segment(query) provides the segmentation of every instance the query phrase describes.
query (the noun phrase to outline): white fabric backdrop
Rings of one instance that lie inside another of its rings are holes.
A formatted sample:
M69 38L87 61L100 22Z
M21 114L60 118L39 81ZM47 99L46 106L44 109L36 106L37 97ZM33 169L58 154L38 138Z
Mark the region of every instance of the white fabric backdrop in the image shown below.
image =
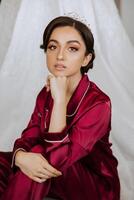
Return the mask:
M133 123L134 109L134 92L133 88L134 60L134 48L130 42L128 37L124 29L115 6L114 1L104 0L72 0L22 0L21 4L16 20L11 40L0 69L0 131L0 150L11 150L15 139L19 136L27 124L35 103L36 95L44 85L45 78L47 74L47 69L43 52L38 48L42 41L42 36L44 28L51 19L66 12L75 11L82 17L84 16L90 24L95 38L95 43L96 59L94 65L94 69L89 72L90 79L97 83L99 87L107 93L111 97L113 110L112 115L112 123L111 140L113 144L112 148L119 161L119 172L121 183L121 200L132 200L134 195L134 127ZM4 48L3 43L0 48Z
M13 29L16 19L17 14L19 10L19 7L21 3L21 0L12 0L11 2L13 3L9 3L10 1L10 0L4 0L0 5L0 31L1 29L0 38L0 45L1 43L0 52L0 66L2 62L6 53L8 46L12 36Z

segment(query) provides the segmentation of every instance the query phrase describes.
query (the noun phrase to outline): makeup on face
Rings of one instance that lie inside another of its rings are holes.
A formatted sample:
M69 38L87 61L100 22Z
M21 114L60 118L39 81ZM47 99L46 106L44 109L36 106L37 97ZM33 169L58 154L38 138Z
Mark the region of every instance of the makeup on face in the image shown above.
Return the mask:
M83 63L83 60L85 56L85 53L86 47L82 38L78 31L71 27L61 27L53 30L53 32L52 32L47 45L47 49L46 53L47 57L47 65L50 72L56 75L61 75L70 76L76 74L79 76L80 72L80 69Z

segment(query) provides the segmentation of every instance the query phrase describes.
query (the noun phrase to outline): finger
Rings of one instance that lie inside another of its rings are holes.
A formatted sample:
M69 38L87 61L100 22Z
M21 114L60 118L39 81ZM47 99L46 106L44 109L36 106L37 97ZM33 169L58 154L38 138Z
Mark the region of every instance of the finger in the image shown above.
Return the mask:
M62 173L56 169L51 165L47 162L46 161L45 166L42 166L50 172L56 175L62 175Z
M33 175L35 176L32 175L27 176L34 181L38 182L39 183L43 182L43 179L39 178L40 177ZM46 180L45 178L44 181Z
M43 168L41 171L37 172L36 176L39 176L40 178L44 178L42 177L46 178L50 178L54 176L54 174L50 172L46 169Z
M47 77L47 82L50 83L50 79L54 78L55 77L51 74L50 73Z
M48 91L50 86L50 82L51 81L47 80L45 85L47 89Z
M50 172L56 175L62 175L62 173L51 165L49 163L42 155L41 153L40 155L41 159L43 160L42 164L43 168L48 170Z
M54 77L54 76L50 74L50 75L47 76L46 84L47 88L47 91L49 91L51 87L51 83Z
M46 85L46 91L48 92L50 90L50 86L48 85Z
M45 168L43 168L42 171L39 172L39 175L42 177L50 178L59 176L60 175L56 175Z
M33 177L32 180L37 181L35 182L42 183L44 182L48 179L42 179L38 177Z
M49 87L50 84L50 80L51 79L47 78L46 83Z
M47 77L46 82L47 85L50 86L50 80L53 76L49 74Z
M49 175L45 174L44 173L40 172L36 174L37 177L41 178L41 179L48 179L51 178L52 176L49 176ZM53 176L55 176L53 175Z

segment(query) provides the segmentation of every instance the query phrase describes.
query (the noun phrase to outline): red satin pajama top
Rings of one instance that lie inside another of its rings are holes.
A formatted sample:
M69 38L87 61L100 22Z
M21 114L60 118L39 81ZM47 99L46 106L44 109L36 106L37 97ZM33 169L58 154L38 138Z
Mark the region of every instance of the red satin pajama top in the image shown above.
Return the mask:
M46 93L46 87L43 88L37 96L35 108L27 127L22 133L21 137L15 141L12 159L12 172L8 179L8 184L3 193L2 200L41 200L47 196L63 200L120 200L120 186L117 169L118 164L117 159L112 155L111 144L109 141L109 135L111 128L111 105L110 98L102 91L98 88L96 84L89 80L88 76L85 73L82 77L67 106L67 126L60 132L56 132L54 133L48 132L51 114L53 106L53 100L50 91ZM40 153L47 159L49 163L62 172L62 175L56 178L49 179L43 183L34 182L21 172L18 168L14 166L14 159L15 153L20 149L33 152Z

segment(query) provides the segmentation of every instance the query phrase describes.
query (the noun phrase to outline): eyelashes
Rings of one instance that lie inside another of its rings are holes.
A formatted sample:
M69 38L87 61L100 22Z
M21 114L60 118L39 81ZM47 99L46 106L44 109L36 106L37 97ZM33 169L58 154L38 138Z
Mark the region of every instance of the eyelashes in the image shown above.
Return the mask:
M47 47L48 49L52 50L56 49L56 46L55 45L51 45Z
M75 52L79 50L78 48L74 47L69 47L68 50L72 52ZM58 47L54 45L51 45L47 47L48 49L53 51L54 50Z
M70 51L76 52L74 51L78 51L78 48L72 47L68 47L72 50Z

